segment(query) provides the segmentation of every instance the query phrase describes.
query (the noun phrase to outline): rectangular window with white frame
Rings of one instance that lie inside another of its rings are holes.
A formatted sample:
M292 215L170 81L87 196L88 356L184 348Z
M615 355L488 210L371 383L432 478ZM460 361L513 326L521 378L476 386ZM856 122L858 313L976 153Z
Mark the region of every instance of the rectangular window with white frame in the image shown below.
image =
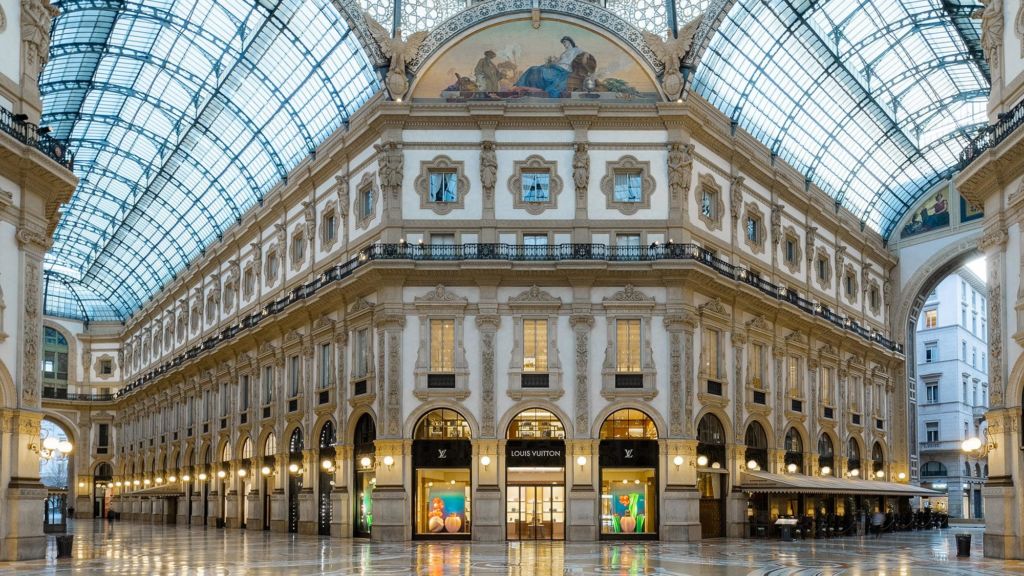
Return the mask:
M453 319L430 319L430 373L454 373L455 339L455 328Z
M926 402L930 404L939 403L939 388L937 382L930 382L926 384Z
M926 363L938 362L938 346L937 342L925 342L925 352L924 357Z
M939 422L926 422L926 442L939 442Z
M722 378L724 370L724 359L723 357L724 347L722 343L723 335L721 331L713 328L705 328L703 332L703 341L704 367L707 378L716 381Z
M547 373L548 366L547 319L523 319L523 334L524 338L523 351L523 372Z

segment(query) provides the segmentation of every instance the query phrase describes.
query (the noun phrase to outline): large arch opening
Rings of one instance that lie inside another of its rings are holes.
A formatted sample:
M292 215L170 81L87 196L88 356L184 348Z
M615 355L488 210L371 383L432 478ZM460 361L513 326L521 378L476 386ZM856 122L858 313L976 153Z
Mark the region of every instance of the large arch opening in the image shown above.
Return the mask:
M565 484L565 426L557 416L548 410L540 408L528 408L518 413L509 424L506 435L505 465L506 469L506 535L509 540L565 540L566 503Z
M430 410L420 418L415 427L412 453L414 474L413 518L414 522L413 537L418 538L469 538L471 533L472 460L471 429L467 420L459 411L445 408Z
M626 408L610 413L600 427L599 461L601 490L601 537L619 539L656 538L658 533L658 489L659 483L658 430L651 416L638 409Z

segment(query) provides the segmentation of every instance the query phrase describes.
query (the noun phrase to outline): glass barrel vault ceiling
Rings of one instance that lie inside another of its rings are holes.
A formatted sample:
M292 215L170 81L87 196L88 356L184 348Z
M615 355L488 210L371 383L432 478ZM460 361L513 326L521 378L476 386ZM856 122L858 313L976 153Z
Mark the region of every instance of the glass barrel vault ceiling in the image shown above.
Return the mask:
M988 69L979 52L979 28L969 16L982 5L974 2L955 3L948 0L741 0L732 7L709 45L695 74L694 89L852 212L868 226L888 237L901 217L931 187L948 176L970 135L985 121L989 88Z
M378 89L378 80L359 42L330 0L62 0L53 2L62 14L54 21L50 59L39 81L45 109L42 123L51 127L55 136L69 140L76 154L75 172L81 181L55 232L54 245L45 258L46 313L92 320L124 320L198 255L366 101Z
M72 143L81 182L58 227L53 248L46 258L46 312L92 320L124 320L200 253L379 88L363 49L329 0L55 0L61 12L54 25L51 58L40 81L46 110L42 121ZM663 34L673 10L680 26L707 10L707 19L729 7L695 74L695 89L886 238L902 215L927 189L947 175L970 133L983 123L989 86L987 66L981 57L978 24L969 17L981 5L971 0L601 0L602 5L640 28ZM471 4L468 0L399 0L397 15L404 33L433 27ZM360 6L388 28L395 22L395 0L359 0Z

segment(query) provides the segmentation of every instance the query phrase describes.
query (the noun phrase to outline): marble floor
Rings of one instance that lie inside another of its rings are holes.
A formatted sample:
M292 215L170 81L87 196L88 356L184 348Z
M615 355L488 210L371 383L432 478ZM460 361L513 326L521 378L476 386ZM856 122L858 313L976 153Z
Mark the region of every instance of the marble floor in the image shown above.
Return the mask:
M376 544L358 541L210 528L191 529L120 522L110 525L102 522L76 521L70 531L76 534L72 559L55 560L55 546L51 544L48 559L0 565L0 576L11 574L140 575L177 574L202 575L414 575L432 576L455 575L571 576L610 575L749 575L753 576L876 575L985 575L1024 574L1024 562L1003 562L981 558L981 529L956 529L887 535L881 539L853 538L789 543L745 540L724 540L687 544L661 543L503 543L489 544L412 542ZM973 533L973 550L971 559L956 559L953 535L957 532Z

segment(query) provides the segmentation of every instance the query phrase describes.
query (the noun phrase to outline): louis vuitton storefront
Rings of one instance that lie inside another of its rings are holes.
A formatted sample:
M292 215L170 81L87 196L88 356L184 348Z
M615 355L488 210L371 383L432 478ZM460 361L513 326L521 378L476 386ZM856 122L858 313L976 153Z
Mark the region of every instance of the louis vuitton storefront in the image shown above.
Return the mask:
M658 534L658 452L657 430L652 419L642 411L633 409L622 409L608 416L601 428L599 452L600 480L600 538L605 539L656 539Z
M506 537L510 540L565 540L566 505L565 480L565 433L563 424L553 413L542 409L528 409L518 413L508 428L505 453L506 473L506 507L505 511Z
M472 447L470 439L470 428L463 416L454 410L439 409L426 413L416 426L412 448L412 458L415 487L412 501L414 524L413 534L415 538L444 538L467 539L471 536L472 520Z

